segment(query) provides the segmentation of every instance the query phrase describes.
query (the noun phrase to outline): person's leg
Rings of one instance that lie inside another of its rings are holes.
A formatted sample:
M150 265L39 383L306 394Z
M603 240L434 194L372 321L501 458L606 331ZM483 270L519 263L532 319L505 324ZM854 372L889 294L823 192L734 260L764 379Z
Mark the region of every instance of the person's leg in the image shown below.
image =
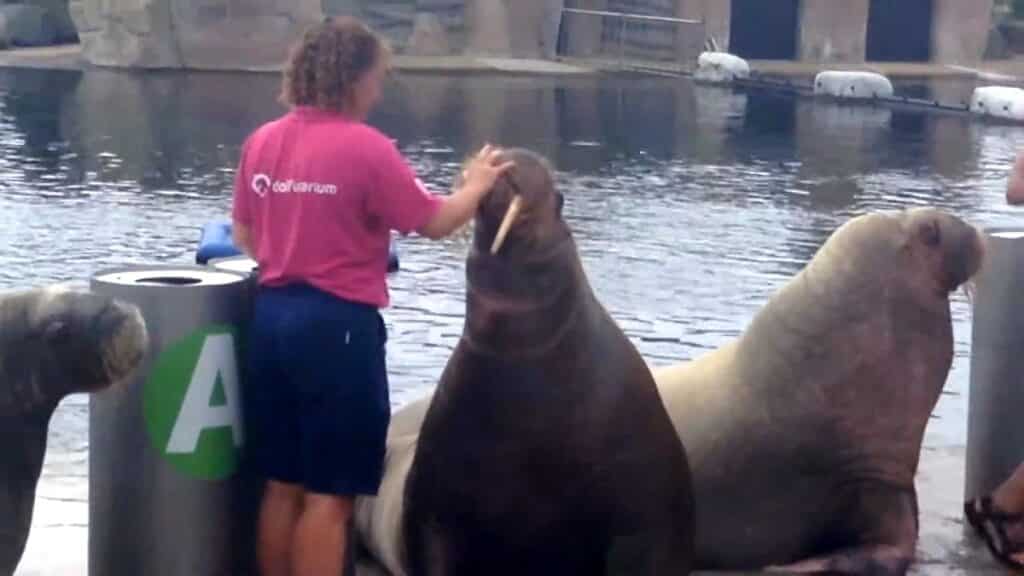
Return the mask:
M300 486L273 481L269 481L264 492L259 519L259 562L262 576L288 576L292 575L293 546L294 538L302 511L304 493Z
M1016 470L1010 478L997 488L993 495L993 502L998 509L1011 514L1019 514L1024 513L1024 464L1021 464Z
M972 499L965 503L965 514L968 522L986 542L994 556L1007 565L1016 569L1024 568L1024 464L1021 464L1010 477L989 496Z
M343 572L347 559L349 523L353 513L353 499L345 497L307 493L303 502L303 509L294 533L292 572L292 576L340 576Z
M996 509L1012 515L1024 515L1024 464L1021 464L1015 471L1010 478L997 488L993 495L993 503ZM1024 521L1019 521L1006 525L1006 535L1009 543L1015 547L1024 546ZM1012 554L1013 559L1020 563L1024 563L1024 553Z
M332 297L325 297L310 312L310 321L304 322L303 334L289 344L295 347L295 371L290 375L300 391L300 456L303 484L306 494L294 541L293 576L339 576L350 561L346 554L355 498L359 495L375 495L379 486L383 470L384 446L390 414L384 358L383 325L376 310L343 302Z
M249 427L247 431L247 451L254 473L266 480L257 525L257 558L262 576L289 576L291 572L292 547L295 528L302 509L304 490L301 485L301 473L298 456L300 438L298 428L298 398L286 371L287 360L278 344L282 327L281 316L289 314L289 300L281 297L280 292L263 290L258 297L250 329L246 363L245 420Z

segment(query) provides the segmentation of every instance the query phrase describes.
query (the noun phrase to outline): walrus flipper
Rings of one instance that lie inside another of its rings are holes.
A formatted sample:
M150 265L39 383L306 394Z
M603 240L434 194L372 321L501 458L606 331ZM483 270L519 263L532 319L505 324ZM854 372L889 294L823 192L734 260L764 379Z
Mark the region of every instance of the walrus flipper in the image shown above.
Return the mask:
M14 450L5 454L0 462L0 576L8 576L15 572L26 546L34 511L36 485L41 473L46 446L48 417L25 418L9 417L5 419L0 414L0 438L16 438Z
M851 532L842 538L848 542L861 541L860 545L851 545L826 554L781 567L771 567L767 571L800 574L832 574L886 576L905 576L914 559L918 530L918 511L916 495L913 489L906 489L879 483L872 483L859 488L852 514L843 519Z
M837 552L828 556L806 560L786 566L770 567L765 571L792 574L832 574L886 576L902 576L906 574L912 562L912 556L902 547L887 545L876 545L863 548L855 548Z

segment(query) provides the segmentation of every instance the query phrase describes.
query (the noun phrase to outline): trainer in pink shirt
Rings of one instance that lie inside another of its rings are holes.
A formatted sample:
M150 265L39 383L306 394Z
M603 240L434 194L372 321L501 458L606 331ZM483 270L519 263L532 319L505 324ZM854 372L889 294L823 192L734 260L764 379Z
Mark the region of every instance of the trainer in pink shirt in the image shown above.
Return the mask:
M259 128L245 142L234 190L233 218L250 229L251 244L260 269L260 285L278 286L301 281L348 300L386 308L389 302L386 280L391 229L406 235L426 225L442 206L442 199L427 192L391 140L374 128L332 112L300 106L288 114Z

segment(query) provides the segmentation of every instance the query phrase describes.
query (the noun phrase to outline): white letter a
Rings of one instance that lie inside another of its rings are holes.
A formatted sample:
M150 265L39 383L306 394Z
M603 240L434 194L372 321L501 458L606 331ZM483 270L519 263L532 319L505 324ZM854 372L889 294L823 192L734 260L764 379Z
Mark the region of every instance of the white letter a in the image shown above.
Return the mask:
M167 454L189 454L195 452L202 432L208 429L231 427L235 446L242 445L242 429L239 413L237 369L233 335L229 334L209 335L205 340L179 413L167 446ZM223 388L225 401L221 406L211 406L211 399L219 376Z

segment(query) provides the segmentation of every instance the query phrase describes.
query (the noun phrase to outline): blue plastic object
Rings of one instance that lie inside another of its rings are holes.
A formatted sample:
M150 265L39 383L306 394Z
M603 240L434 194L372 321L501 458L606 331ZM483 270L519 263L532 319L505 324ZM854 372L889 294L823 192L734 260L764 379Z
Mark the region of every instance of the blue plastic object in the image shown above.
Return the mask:
M232 237L232 225L230 221L219 220L207 223L202 229L198 247L195 258L198 265L205 265L212 259L231 257L241 255L241 251L235 247Z
M238 256L243 253L234 245L232 234L232 225L230 221L218 220L206 224L202 229L198 247L195 258L198 265L207 265L210 260ZM399 270L399 259L396 244L391 242L389 252L388 272L393 273Z

